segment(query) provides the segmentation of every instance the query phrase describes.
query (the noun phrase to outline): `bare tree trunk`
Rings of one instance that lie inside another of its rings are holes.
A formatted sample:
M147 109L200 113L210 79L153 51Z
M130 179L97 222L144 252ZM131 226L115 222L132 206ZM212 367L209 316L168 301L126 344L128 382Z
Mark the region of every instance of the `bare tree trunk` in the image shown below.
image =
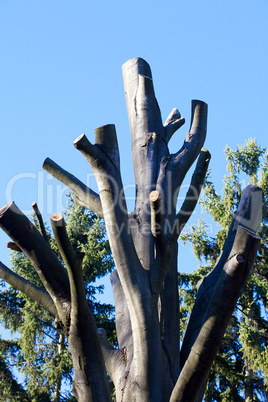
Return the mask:
M130 125L133 163L136 186L136 200L134 212L128 214L120 170L120 162L115 125L109 124L95 130L95 145L83 134L74 141L74 145L88 161L96 177L99 190L98 195L47 157L43 168L74 190L74 198L76 202L91 209L104 218L108 236L116 267L116 271L111 276L115 300L118 350L108 343L104 331L97 329L86 299L80 257L72 251L61 214L54 214L51 219L53 231L67 270L60 264L44 239L19 212L7 206L0 211L0 226L10 235L14 242L33 262L47 291L41 291L14 274L5 267L0 266L0 274L10 283L48 308L59 319L70 346L74 368L74 391L79 401L106 401L110 399L105 367L111 377L116 389L116 400L121 402L138 401L143 402L194 401L202 397L203 387L234 308L254 259L260 239L254 232L261 219L262 198L255 196L262 193L254 186L249 186L245 191L219 260L211 273L200 285L196 302L180 354L178 285L177 278L177 239L193 211L198 200L210 159L210 153L202 148L206 137L207 115L207 106L203 101L193 100L190 128L182 146L174 155L169 152L168 143L175 131L183 125L184 121L177 109L173 109L164 124L155 95L150 67L143 59L135 58L123 65L123 75L127 107ZM179 212L176 211L176 201L183 179L197 157L197 162L185 200Z

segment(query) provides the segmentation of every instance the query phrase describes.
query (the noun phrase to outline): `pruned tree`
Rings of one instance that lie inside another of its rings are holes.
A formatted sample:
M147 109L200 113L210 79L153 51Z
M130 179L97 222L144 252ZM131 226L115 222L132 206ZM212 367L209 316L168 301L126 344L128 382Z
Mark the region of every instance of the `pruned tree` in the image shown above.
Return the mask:
M134 212L128 215L121 176L118 145L114 125L106 125L95 130L95 145L83 134L74 141L74 145L88 161L95 175L99 190L98 195L50 159L45 160L43 168L74 191L76 202L91 209L104 219L116 269L111 275L115 302L118 349L109 344L102 329L98 331L86 299L81 264L82 257L73 251L67 235L62 214L52 214L51 221L55 237L66 267L62 266L44 239L13 202L8 204L0 211L0 225L32 262L46 289L46 293L15 274L2 264L0 274L2 278L41 304L56 316L70 346L74 370L74 391L79 401L110 401L106 369L112 379L117 401L193 401L202 398L202 390L232 313L252 265L260 240L256 230L261 219L262 193L256 185L246 188L236 213L220 257L213 270L200 284L194 308L180 354L178 284L177 277L177 239L196 205L202 186L210 158L209 152L202 148L205 140L207 123L207 105L201 101L192 101L192 115L190 129L180 150L174 154L169 153L168 143L175 131L183 125L184 121L178 110L174 109L163 125L158 104L155 97L150 67L143 59L135 58L124 64L123 73L127 107L130 124L133 163L136 186L136 200ZM180 210L176 212L176 202L180 187L186 174L197 157L197 162L185 200Z

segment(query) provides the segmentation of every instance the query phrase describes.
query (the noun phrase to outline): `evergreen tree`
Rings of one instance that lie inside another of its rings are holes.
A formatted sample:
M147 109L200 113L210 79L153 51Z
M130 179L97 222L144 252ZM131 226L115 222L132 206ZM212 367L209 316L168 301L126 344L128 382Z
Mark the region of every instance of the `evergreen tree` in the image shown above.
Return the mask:
M268 223L267 214L265 209L263 222L259 232L262 239L260 248L257 255L251 275L245 286L235 310L209 377L205 398L206 401L235 401L244 400L251 401L266 400L268 388L268 332L267 307L268 285ZM183 336L195 298L199 281L210 272L220 254L225 239L242 194L244 184L252 184L260 186L264 193L264 209L268 204L268 152L257 144L255 140L251 139L241 146L234 151L227 146L225 151L227 158L227 174L224 179L222 194L217 192L213 183L207 177L204 188L204 198L200 201L204 208L206 213L211 215L213 219L217 224L218 231L214 237L208 237L206 223L201 219L197 226L192 226L189 232L182 235L181 240L191 242L193 252L199 262L199 268L193 273L180 273L179 278L179 285L181 301L182 331Z
M48 311L25 295L11 287L7 287L1 281L0 306L0 317L2 326L16 334L14 341L0 339L0 401L7 401L71 401L76 399L67 391L61 393L62 383L67 390L73 380L71 355L65 338L60 329L56 320ZM97 302L96 295L104 289L101 285L97 287L93 285L96 279L102 277L112 270L113 264L109 244L105 237L104 223L93 213L75 204L69 195L65 217L68 234L75 251L83 256L83 269L87 298L99 327L105 328L110 341L114 340L114 331L113 306ZM43 289L43 286L38 275L28 259L21 251L12 251L11 258L11 266L13 271ZM32 221L34 225L42 228L42 232L60 259L60 255L55 242L48 229L44 229L41 218L34 213ZM25 378L24 387L15 380L13 367ZM11 243L10 247L16 248ZM36 213L38 211L35 204Z

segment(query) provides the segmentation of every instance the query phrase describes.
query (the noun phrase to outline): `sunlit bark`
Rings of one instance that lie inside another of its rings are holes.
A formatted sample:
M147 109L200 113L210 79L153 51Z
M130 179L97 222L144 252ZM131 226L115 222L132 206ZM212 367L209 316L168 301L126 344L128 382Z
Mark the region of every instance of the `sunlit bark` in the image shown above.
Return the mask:
M201 396L207 376L257 251L260 238L255 233L261 219L262 192L254 186L248 187L243 196L219 260L210 275L200 284L196 302L180 354L178 281L177 276L177 239L196 206L202 187L210 159L210 153L203 148L207 125L207 104L198 100L193 100L190 127L182 146L176 153L171 154L168 147L169 138L183 125L184 120L177 109L173 109L164 125L155 95L150 67L143 59L135 58L123 65L123 76L132 143L132 155L136 189L136 201L134 211L128 214L120 170L119 152L115 127L111 124L96 128L94 145L84 133L74 141L75 148L81 152L93 170L98 185L99 195L93 191L72 175L47 157L44 163L44 168L73 191L75 201L81 205L91 209L104 219L116 269L111 278L115 301L118 348L113 347L108 341L103 330L97 329L87 301L82 272L82 257L73 252L61 213L52 215L51 220L55 238L65 265L61 264L49 247L37 208L36 212L42 235L21 213L14 204L9 204L0 211L0 225L33 263L47 291L41 291L0 264L0 277L49 309L60 321L71 350L74 369L74 391L79 401L106 401L110 399L105 367L115 386L117 400L121 402L139 401L143 402L192 401ZM179 212L176 211L177 197L186 174L197 158L197 163L185 199Z

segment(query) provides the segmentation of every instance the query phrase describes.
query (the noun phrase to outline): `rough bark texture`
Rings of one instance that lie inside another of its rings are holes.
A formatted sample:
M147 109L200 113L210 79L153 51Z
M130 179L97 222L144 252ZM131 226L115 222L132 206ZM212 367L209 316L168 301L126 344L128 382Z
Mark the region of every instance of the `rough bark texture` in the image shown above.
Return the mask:
M47 291L41 291L0 264L0 276L12 285L48 308L59 320L68 339L74 364L74 390L79 401L106 401L110 400L105 367L115 384L116 400L122 402L137 401L144 402L191 401L201 398L206 378L254 259L260 239L255 233L261 217L262 198L256 195L262 192L256 187L246 189L229 234L221 256L212 273L200 285L196 302L182 348L180 357L178 284L177 279L177 239L197 203L210 158L209 152L202 148L205 140L207 120L207 106L203 101L192 100L192 116L189 131L180 150L174 154L169 153L168 143L172 135L185 122L178 110L174 108L163 125L159 107L155 97L150 67L143 59L135 58L123 65L123 74L127 107L130 125L133 163L136 186L136 200L134 212L128 214L121 177L119 154L115 127L111 124L98 128L95 132L95 144L91 143L84 134L74 141L74 145L88 161L96 177L100 194L94 192L69 173L48 158L43 164L46 170L73 190L76 202L91 209L104 219L116 267L111 279L115 300L118 349L109 344L102 330L97 331L92 314L86 301L81 265L81 258L72 251L61 214L54 214L51 219L56 240L67 269L61 266L46 241L13 204L8 205L0 211L0 226L9 234L16 246L25 252L35 266ZM183 179L198 156L197 164L184 202L179 212L176 212L176 201ZM38 220L41 228L43 222L38 214Z

